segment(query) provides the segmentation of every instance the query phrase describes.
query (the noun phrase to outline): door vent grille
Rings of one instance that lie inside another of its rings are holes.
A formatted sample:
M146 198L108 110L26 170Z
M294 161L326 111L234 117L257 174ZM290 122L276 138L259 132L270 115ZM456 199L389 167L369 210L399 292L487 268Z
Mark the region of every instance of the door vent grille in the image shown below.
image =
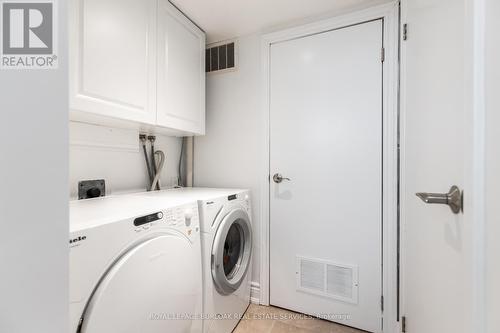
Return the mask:
M344 267L336 265L326 264L327 270L327 275L326 292L329 294L351 299L353 292L353 269L349 267Z
M324 272L325 266L324 264L304 259L300 261L300 285L302 288L314 290L322 292L324 291Z
M358 300L358 270L357 266L340 264L329 261L313 258L308 258L296 256L296 286L299 291L315 294L351 303L357 304Z
M206 73L219 72L224 71L235 70L237 67L237 62L236 41L231 41L222 43L212 44L207 47L205 59L206 59Z

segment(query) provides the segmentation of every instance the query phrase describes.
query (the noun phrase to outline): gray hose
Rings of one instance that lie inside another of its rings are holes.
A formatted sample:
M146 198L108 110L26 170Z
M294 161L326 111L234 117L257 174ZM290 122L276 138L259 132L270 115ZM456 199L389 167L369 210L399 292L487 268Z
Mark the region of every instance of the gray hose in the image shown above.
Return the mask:
M157 171L155 176L151 185L150 191L152 191L156 189L154 188L160 189L159 184L159 179L164 165L165 159L165 154L161 151L159 150L154 153L153 158L155 160L156 160L155 156L158 155L159 158L158 163ZM155 166L156 168L156 163Z
M178 183L177 185L182 187L184 184L182 172L182 165L184 152L185 142L185 137L181 138L181 150L179 158L178 171Z
M151 163L152 167L153 177L152 183L158 172L157 173L157 169L155 161L155 151L154 144L156 137L152 135L148 136L148 138L151 144ZM157 190L161 189L160 188L158 183L157 182L156 189Z
M145 160L149 177L149 184L148 188L150 187L153 181L154 177L152 173L152 172L148 156L146 146L146 136L142 134L140 134L139 137L142 144Z

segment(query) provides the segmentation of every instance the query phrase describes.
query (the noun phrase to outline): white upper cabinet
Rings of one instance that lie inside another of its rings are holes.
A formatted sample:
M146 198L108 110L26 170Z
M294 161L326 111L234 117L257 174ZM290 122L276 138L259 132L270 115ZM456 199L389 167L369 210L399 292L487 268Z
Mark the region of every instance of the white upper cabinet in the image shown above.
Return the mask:
M204 134L205 120L205 75L204 71L205 41L204 33L166 0L70 0L70 119L106 125L128 126L156 125L160 132L163 127L168 133L181 135Z
M204 134L205 124L205 34L166 0L159 0L158 17L158 74L157 89L158 93L157 108L157 122L158 126L175 127L196 134Z
M156 116L156 0L72 0L70 8L70 57L71 61L70 72L70 106L72 110L82 111L98 115L150 124L154 124Z

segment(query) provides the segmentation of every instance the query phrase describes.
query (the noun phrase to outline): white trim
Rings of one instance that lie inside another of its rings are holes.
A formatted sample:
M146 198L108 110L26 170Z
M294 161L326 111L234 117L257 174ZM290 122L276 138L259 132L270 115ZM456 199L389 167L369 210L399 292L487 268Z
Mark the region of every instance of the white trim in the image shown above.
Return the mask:
M270 139L270 125L269 102L270 98L269 93L269 50L271 41L264 36L261 41L261 88L263 117L262 122L264 126L264 132L262 146L262 150L263 154L262 159L263 162L261 174L261 202L260 221L261 221L260 230L260 304L265 305L269 305L269 244L269 204L270 198L269 187L270 175L269 171L270 155L270 149L269 145Z
M90 140L70 140L70 147L81 147L93 149L93 148L113 151L115 152L119 152L121 151L137 153L140 151L138 145L116 144L110 144L94 142Z
M398 87L398 74L399 2L395 2L388 4L382 5L329 19L265 35L262 37L261 48L262 80L262 106L264 117L263 121L265 133L262 148L263 154L261 193L261 228L260 247L261 251L260 266L260 304L269 305L269 199L269 164L270 160L269 151L269 50L270 44L326 31L380 18L384 18L384 36L385 58L383 73L384 77L383 84L384 94L383 98L384 132L384 154L383 161L384 165L383 224L383 259L384 323L383 332L391 333L399 330L399 325L396 320L396 298L397 282L396 278L397 264L395 259L397 251L397 188L398 184L397 173Z
M139 153L140 151L140 145L137 143L138 131L133 129L126 129L116 128L100 125L96 125L80 122L70 121L69 125L71 134L69 143L71 147L105 150L119 152L126 151L124 152ZM89 131L92 135L88 135Z
M471 192L468 196L472 213L470 221L474 221L473 238L472 242L473 250L472 285L473 297L473 317L472 328L474 332L486 332L486 326L486 251L485 247L486 239L486 148L486 93L485 89L486 63L486 43L485 39L486 33L485 21L486 15L486 7L485 0L473 0L472 7L472 27L473 31L472 38L473 51L472 58L473 73L472 120L472 167Z
M384 69L384 80L383 84L384 94L383 106L384 110L384 165L383 184L384 188L383 201L383 283L384 307L384 321L383 332L391 333L401 331L397 317L397 250L397 241L398 161L398 122L399 102L398 98L399 92L399 62L398 58L399 44L399 3L394 3L384 17L384 43L386 58Z
M399 295L400 303L400 318L406 315L406 300L404 296L405 286L405 275L406 253L403 244L406 244L405 228L406 222L405 218L406 210L406 198L405 193L407 192L405 178L406 180L406 170L404 166L404 161L406 161L406 128L404 124L406 124L406 107L404 102L406 98L406 59L406 47L401 32L400 41L400 85L399 90L400 110L399 114L400 132L400 157L400 179L399 188L400 194L399 199L400 228L399 232L400 240L400 256L399 260L400 268L400 279L399 283L400 297ZM403 24L407 22L407 1L401 0L401 7L400 17L402 30Z
M253 281L251 282L250 293L250 302L253 304L260 304L260 284L257 282Z

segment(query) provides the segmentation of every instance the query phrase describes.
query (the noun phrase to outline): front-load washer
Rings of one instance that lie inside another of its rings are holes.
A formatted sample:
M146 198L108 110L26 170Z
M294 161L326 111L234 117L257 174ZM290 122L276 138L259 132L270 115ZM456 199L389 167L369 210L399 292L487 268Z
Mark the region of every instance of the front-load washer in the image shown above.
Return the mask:
M116 196L70 202L70 316L72 333L170 333L202 332L202 289L201 244L198 209L196 201L176 200L166 200L159 204L157 200L149 200L138 197Z
M208 333L229 333L234 329L250 303L251 276L252 232L250 191L246 190L199 188L179 188L159 191L140 193L141 196L161 198L166 201L178 198L197 200L200 214L200 225L202 233L202 251L204 284L204 325L203 332Z

